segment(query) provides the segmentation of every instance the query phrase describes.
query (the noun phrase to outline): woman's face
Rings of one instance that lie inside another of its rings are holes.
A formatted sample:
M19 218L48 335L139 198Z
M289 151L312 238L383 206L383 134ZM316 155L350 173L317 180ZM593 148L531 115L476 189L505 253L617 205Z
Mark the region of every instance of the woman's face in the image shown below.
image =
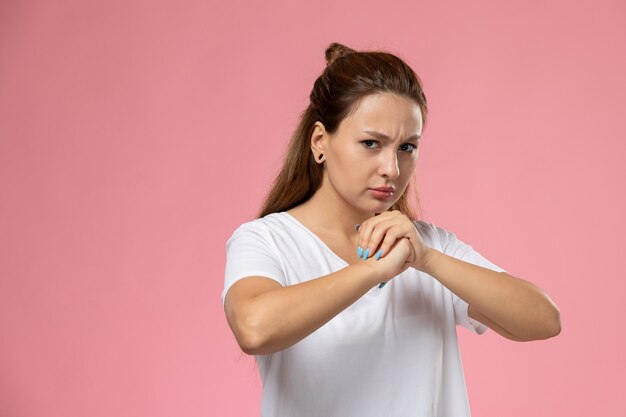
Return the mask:
M409 98L390 93L378 93L364 97L358 104L354 111L343 119L334 135L326 132L320 144L325 157L324 185L329 186L348 204L360 211L372 213L380 213L392 206L404 192L415 169L418 155L418 140L421 135L423 124L421 112L418 104ZM382 187L394 190L390 192L374 190Z

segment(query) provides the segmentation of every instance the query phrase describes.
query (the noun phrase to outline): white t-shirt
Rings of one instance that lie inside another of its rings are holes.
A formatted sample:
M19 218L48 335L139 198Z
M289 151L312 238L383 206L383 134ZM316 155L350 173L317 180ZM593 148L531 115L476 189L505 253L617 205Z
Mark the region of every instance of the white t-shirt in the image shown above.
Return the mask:
M467 315L468 304L429 275L411 267L380 289L376 286L323 326L293 346L273 354L256 356L263 385L261 417L384 417L434 416L459 417L470 416L464 376L455 326L460 325L477 334L483 334L488 328ZM323 241L287 212L279 212L242 224L234 232L226 244L227 254L222 303L230 286L239 279L249 276L264 276L275 280L284 287L329 274L349 265L329 249ZM455 234L425 221L413 221L427 246L464 261L497 271L505 271L483 257L470 246L457 239Z

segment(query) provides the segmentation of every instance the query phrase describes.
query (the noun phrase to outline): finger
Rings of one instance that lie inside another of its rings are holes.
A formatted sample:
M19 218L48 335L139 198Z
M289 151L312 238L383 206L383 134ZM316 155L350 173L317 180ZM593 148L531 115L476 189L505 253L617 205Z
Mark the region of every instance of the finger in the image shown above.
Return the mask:
M369 243L364 247L369 248L371 256L379 258L382 254L387 252L395 240L401 237L401 232L399 232L398 228L392 224L384 223L379 223L372 232Z
M369 219L360 226L359 255L363 254L363 259L366 259L375 255L375 251L379 244L390 228L394 226L397 221L390 219L386 216L379 218L382 214L373 218Z
M376 260L378 260L389 252L391 248L395 245L397 240L403 238L402 233L397 232L391 229L386 233L382 242L375 255Z
M396 243L400 239L406 238L407 233L405 224L396 225L392 224L382 223L377 225L372 234L370 242L367 246L370 250L370 254L378 260L387 253ZM406 239L410 242L407 242L410 247L411 245L410 239ZM414 251L414 250L411 246L411 250ZM374 250L370 248L377 248Z
M415 261L417 254L417 253L415 250L415 249L411 243L410 239L406 238L405 238L408 242L408 246L410 253L407 259L407 263L410 264L411 264Z
M396 230L392 237L398 238L403 236L407 237L412 231L415 232L415 226L404 214L396 210L389 212L385 212L372 218L366 220L358 229L360 232L360 238L358 251L359 257L363 256L364 260L365 258L375 256L381 257L380 249L377 249L382 242L384 238L393 227ZM383 251L386 253L390 247L386 246Z
M417 228L413 222L411 222L411 228L405 236L409 241L413 249L413 260L415 260L422 254L426 251L428 247L423 240Z

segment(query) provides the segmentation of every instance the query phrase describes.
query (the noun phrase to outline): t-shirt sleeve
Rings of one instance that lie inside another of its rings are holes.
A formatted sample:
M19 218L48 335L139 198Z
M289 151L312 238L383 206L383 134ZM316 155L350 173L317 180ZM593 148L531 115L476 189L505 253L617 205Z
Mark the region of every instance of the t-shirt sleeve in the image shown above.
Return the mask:
M221 297L223 304L229 288L237 281L248 276L263 276L274 280L286 287L286 281L281 261L268 233L264 228L257 224L245 223L236 229L226 243L226 259L224 287Z
M454 233L437 227L439 234L442 239L442 245L445 254L472 264L499 272L506 272L505 270L487 259L469 245L458 239ZM486 325L472 318L468 314L468 303L451 291L453 302L455 323L462 326L476 334L483 334L488 328Z

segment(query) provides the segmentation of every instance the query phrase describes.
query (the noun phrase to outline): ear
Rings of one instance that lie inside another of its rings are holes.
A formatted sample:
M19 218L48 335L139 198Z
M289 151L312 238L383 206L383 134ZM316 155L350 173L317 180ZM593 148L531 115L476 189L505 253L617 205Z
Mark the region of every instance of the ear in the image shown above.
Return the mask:
M328 133L326 132L325 128L320 121L315 122L313 132L310 139L311 143L311 149L315 158L318 156L326 153L326 149L328 137Z

